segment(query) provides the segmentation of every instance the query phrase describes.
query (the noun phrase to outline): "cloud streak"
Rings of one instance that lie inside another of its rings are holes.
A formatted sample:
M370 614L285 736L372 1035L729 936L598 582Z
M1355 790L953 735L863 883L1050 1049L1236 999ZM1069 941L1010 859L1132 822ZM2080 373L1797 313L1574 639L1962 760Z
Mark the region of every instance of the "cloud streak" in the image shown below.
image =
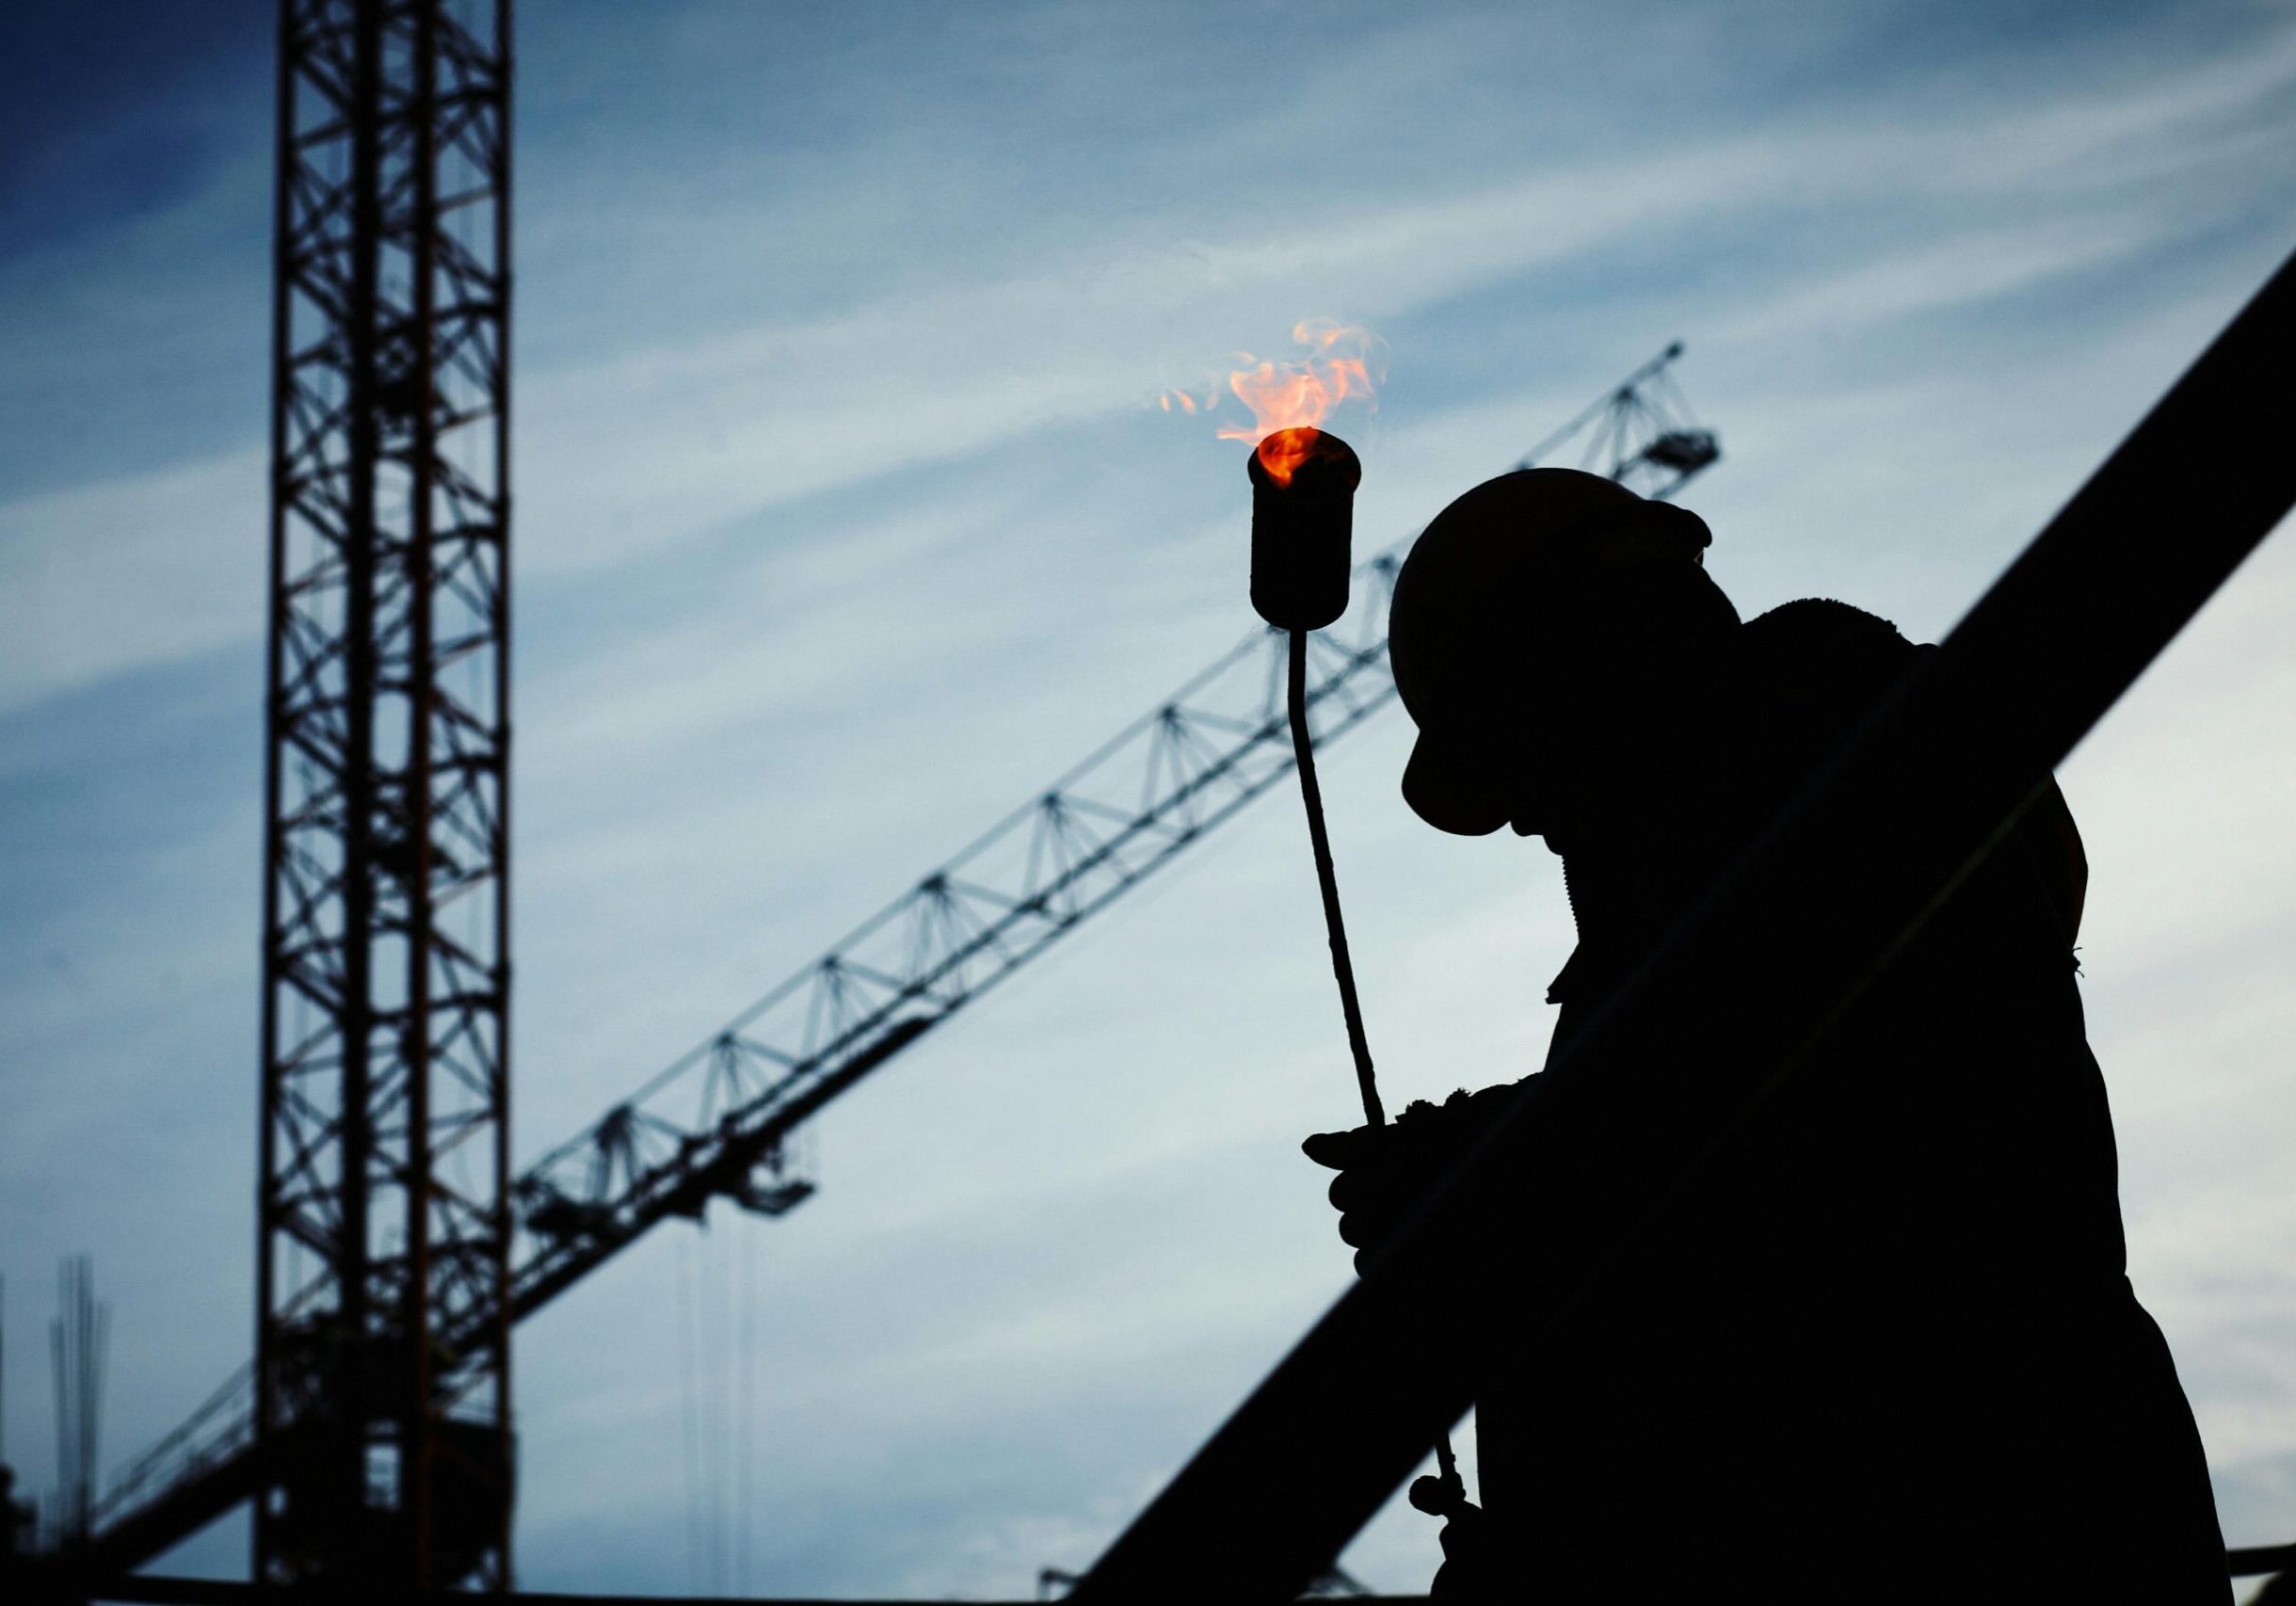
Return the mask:
M2167 244L2238 202L2201 176L2250 185L2272 175L2179 147L2175 136L2266 114L2289 133L2284 92L2296 79L2296 34L2250 56L2109 96L2079 90L1968 120L1876 126L1782 118L1753 133L1501 181L1428 201L1391 197L1264 223L1257 236L1193 240L1187 216L1133 225L1130 249L1075 248L1006 274L859 306L827 317L733 330L536 375L521 391L522 573L537 576L629 561L765 509L924 466L968 461L1058 428L1133 410L1167 377L1290 326L1303 298L1398 318L1593 252L1723 225L1754 230L1793 209L1962 203L2042 215L2015 224L1952 222L1912 246L1892 238L1872 258L1709 313L1725 337L1751 342L1858 327L2021 290ZM248 635L259 620L246 570L261 526L260 460L246 452L1 506L0 697L17 702Z

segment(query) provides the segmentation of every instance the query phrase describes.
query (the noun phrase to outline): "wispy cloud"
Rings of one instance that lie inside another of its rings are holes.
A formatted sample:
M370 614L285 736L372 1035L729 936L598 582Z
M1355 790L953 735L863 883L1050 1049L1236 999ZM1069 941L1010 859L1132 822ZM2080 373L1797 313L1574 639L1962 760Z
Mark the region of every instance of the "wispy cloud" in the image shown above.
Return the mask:
M533 376L522 392L522 571L533 575L629 560L765 508L925 465L969 460L1048 430L1132 410L1163 380L1288 326L1306 301L1401 318L1549 265L1692 231L1758 229L1815 206L1964 203L1980 217L1888 231L1865 249L1824 243L1790 283L1713 302L1710 328L1745 341L1842 331L2002 294L2165 244L2240 207L2243 192L2288 175L2180 145L2176 137L2267 111L2284 132L2296 62L2294 34L2259 52L2108 96L2062 88L2036 107L1999 107L1975 118L1876 125L1780 117L1757 132L1503 180L1425 200L1394 194L1263 222L1256 234L1200 239L1186 214L1127 231L1154 239L1112 255L1100 244L1036 254L1016 271L861 305L827 317L735 329ZM257 464L245 453L0 506L8 530L0 695L19 700L247 634L259 618L245 578L262 511Z

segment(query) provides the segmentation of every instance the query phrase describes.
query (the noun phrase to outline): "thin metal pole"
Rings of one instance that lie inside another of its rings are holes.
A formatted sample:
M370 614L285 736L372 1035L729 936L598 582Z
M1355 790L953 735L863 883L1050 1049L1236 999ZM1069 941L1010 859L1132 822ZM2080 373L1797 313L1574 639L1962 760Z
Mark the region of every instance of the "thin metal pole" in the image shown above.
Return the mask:
M317 1552L346 1577L368 1578L392 1560L368 1515L368 1445L377 1436L372 1223L377 1132L375 1109L377 898L381 869L376 849L378 554L383 534L377 520L380 451L378 311L383 228L384 5L381 0L358 0L351 13L350 199L346 304L341 327L347 368L347 504L340 553L345 570L341 861L340 988L335 1026L341 1062L336 1104L340 1228L329 1257L341 1356L323 1386L327 1443L315 1483L325 1535L288 1564L299 1573Z
M1289 633L1288 714L1317 873L1334 972L1338 986L1352 1058L1367 1125L1375 1127L1387 1124L1383 1105L1377 1089L1347 942L1314 759L1312 736L1308 722L1306 697L1308 632L1294 629Z
M435 1514L443 1409L434 1393L438 1306L433 1260L434 1164L439 1137L433 1123L433 970L438 962L433 757L441 714L434 629L438 581L435 524L440 455L437 289L439 236L446 226L438 210L438 9L434 4L414 7L409 93L412 216L405 247L411 274L412 353L396 378L411 391L406 577L408 745L399 831L410 863L404 882L406 972L400 1052L406 1111L404 1271L398 1317L404 1351L387 1413L399 1426L398 1498L407 1552L393 1558L393 1582L425 1590L454 1580L438 1578Z
M281 1427L278 1383L281 1362L271 1315L276 1304L275 1227L282 1215L277 1136L283 1090L278 1063L285 1032L281 1020L281 873L289 848L284 811L285 644L291 616L288 522L292 495L287 446L294 394L293 306L297 249L292 231L297 156L295 136L298 33L296 0L279 0L275 121L268 516L269 575L266 623L262 904L259 1127L252 1457L268 1457ZM271 1551L276 1502L268 1486L259 1485L249 1527L249 1568L254 1579L266 1582L265 1559Z
M509 592L513 496L511 487L511 316L514 281L511 220L512 100L514 82L512 0L495 0L493 47L498 77L490 154L493 195L492 250L500 309L492 396L497 411L492 439L499 565L488 621L495 637L492 728L497 734L496 763L500 765L492 835L495 861L491 926L494 965L489 981L496 1001L492 1098L496 1114L491 1159L494 1236L488 1249L488 1273L497 1292L485 1337L495 1375L492 1419L496 1440L504 1449L506 1484L496 1522L500 1559L490 1588L499 1593L513 1588L515 1468L513 1462L511 1255L514 1229L510 1163L512 1014L510 1009L511 966L511 679L513 665Z
M68 1276L60 1265L57 1279L59 1314L50 1326L53 1395L56 1426L57 1491L55 1499L56 1521L61 1536L67 1543L72 1538L71 1494L72 1458L71 1449L71 1421L68 1405L64 1317L68 1295Z

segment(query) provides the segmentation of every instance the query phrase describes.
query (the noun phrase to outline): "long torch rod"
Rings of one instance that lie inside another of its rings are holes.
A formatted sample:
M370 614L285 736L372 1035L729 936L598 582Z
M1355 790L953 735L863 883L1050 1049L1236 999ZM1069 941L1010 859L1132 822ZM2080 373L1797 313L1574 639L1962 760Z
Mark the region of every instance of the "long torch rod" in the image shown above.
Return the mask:
M1308 721L1306 693L1308 631L1295 628L1289 633L1287 704L1290 727L1312 846L1334 973L1340 994L1351 1052L1367 1126L1385 1126L1386 1116L1376 1083L1350 956L1314 758L1313 739ZM1465 1498L1448 1429L1438 1438L1436 1448L1440 1477L1454 1500Z
M1288 714L1314 857L1331 957L1367 1126L1386 1125L1386 1116L1376 1083L1354 975L1314 759L1313 739L1308 721L1306 693L1308 631L1295 629L1289 632Z

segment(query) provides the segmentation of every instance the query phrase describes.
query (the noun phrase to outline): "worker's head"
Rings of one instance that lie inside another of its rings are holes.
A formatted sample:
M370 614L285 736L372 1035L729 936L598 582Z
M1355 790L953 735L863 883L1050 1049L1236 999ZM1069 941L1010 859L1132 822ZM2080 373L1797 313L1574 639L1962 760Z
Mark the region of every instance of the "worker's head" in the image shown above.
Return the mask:
M1521 834L1581 835L1642 778L1649 749L1666 741L1698 678L1698 665L1738 623L1737 613L1702 566L1710 532L1697 516L1582 471L1531 468L1491 479L1453 502L1422 533L1398 575L1390 619L1390 656L1401 697L1421 731L1403 780L1405 799L1429 823L1457 834L1485 834L1510 823Z

